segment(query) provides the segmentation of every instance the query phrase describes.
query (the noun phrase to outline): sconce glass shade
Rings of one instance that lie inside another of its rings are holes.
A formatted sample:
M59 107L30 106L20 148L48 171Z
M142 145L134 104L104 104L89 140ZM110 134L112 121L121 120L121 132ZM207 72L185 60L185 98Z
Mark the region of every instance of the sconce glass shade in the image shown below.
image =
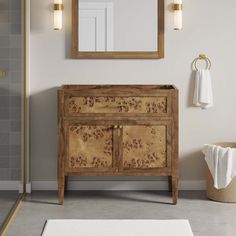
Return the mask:
M54 30L61 30L62 28L62 15L63 7L62 0L54 0Z
M177 30L181 30L183 28L182 19L182 0L174 0L174 8L173 6L174 14L174 29Z

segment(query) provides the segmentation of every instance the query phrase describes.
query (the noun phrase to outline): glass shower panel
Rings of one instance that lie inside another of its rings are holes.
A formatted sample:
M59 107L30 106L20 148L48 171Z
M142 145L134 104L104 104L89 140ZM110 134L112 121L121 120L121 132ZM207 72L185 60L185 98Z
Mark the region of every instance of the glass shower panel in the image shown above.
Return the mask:
M24 57L23 59L24 49L23 45L24 33L22 21L22 12L23 0L0 0L0 228L19 195L19 189L21 181L21 163L22 157L21 153L22 141L22 122L24 90L24 78L23 74L24 64Z

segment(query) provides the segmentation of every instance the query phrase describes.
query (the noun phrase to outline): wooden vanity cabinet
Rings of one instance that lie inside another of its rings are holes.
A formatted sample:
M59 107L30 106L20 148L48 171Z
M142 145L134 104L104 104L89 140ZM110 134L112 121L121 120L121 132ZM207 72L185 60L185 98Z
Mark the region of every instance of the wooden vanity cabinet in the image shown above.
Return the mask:
M173 85L106 85L102 86L72 85L64 85L58 91L58 177L59 199L60 204L63 204L66 181L66 177L75 175L84 176L169 176L169 186L173 196L173 203L177 204L178 188L178 91Z

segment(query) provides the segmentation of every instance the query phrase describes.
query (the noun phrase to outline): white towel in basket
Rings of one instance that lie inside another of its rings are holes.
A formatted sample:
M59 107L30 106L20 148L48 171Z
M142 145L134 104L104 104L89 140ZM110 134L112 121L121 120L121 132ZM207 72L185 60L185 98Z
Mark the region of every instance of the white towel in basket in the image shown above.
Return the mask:
M236 148L224 147L219 146L215 145L205 145L203 151L208 166L213 178L214 182L214 186L216 189L220 189L225 188L229 185L231 181L236 175Z

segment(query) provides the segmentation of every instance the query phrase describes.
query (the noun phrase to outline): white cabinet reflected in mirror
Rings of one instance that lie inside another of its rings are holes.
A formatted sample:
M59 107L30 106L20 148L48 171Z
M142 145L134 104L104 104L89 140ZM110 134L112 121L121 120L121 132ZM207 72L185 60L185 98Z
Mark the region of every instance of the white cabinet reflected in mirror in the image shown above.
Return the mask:
M72 57L75 58L162 58L164 55L164 0L73 0L72 13Z
M157 0L95 0L91 1L85 0L80 0L79 7L79 51L157 51Z

